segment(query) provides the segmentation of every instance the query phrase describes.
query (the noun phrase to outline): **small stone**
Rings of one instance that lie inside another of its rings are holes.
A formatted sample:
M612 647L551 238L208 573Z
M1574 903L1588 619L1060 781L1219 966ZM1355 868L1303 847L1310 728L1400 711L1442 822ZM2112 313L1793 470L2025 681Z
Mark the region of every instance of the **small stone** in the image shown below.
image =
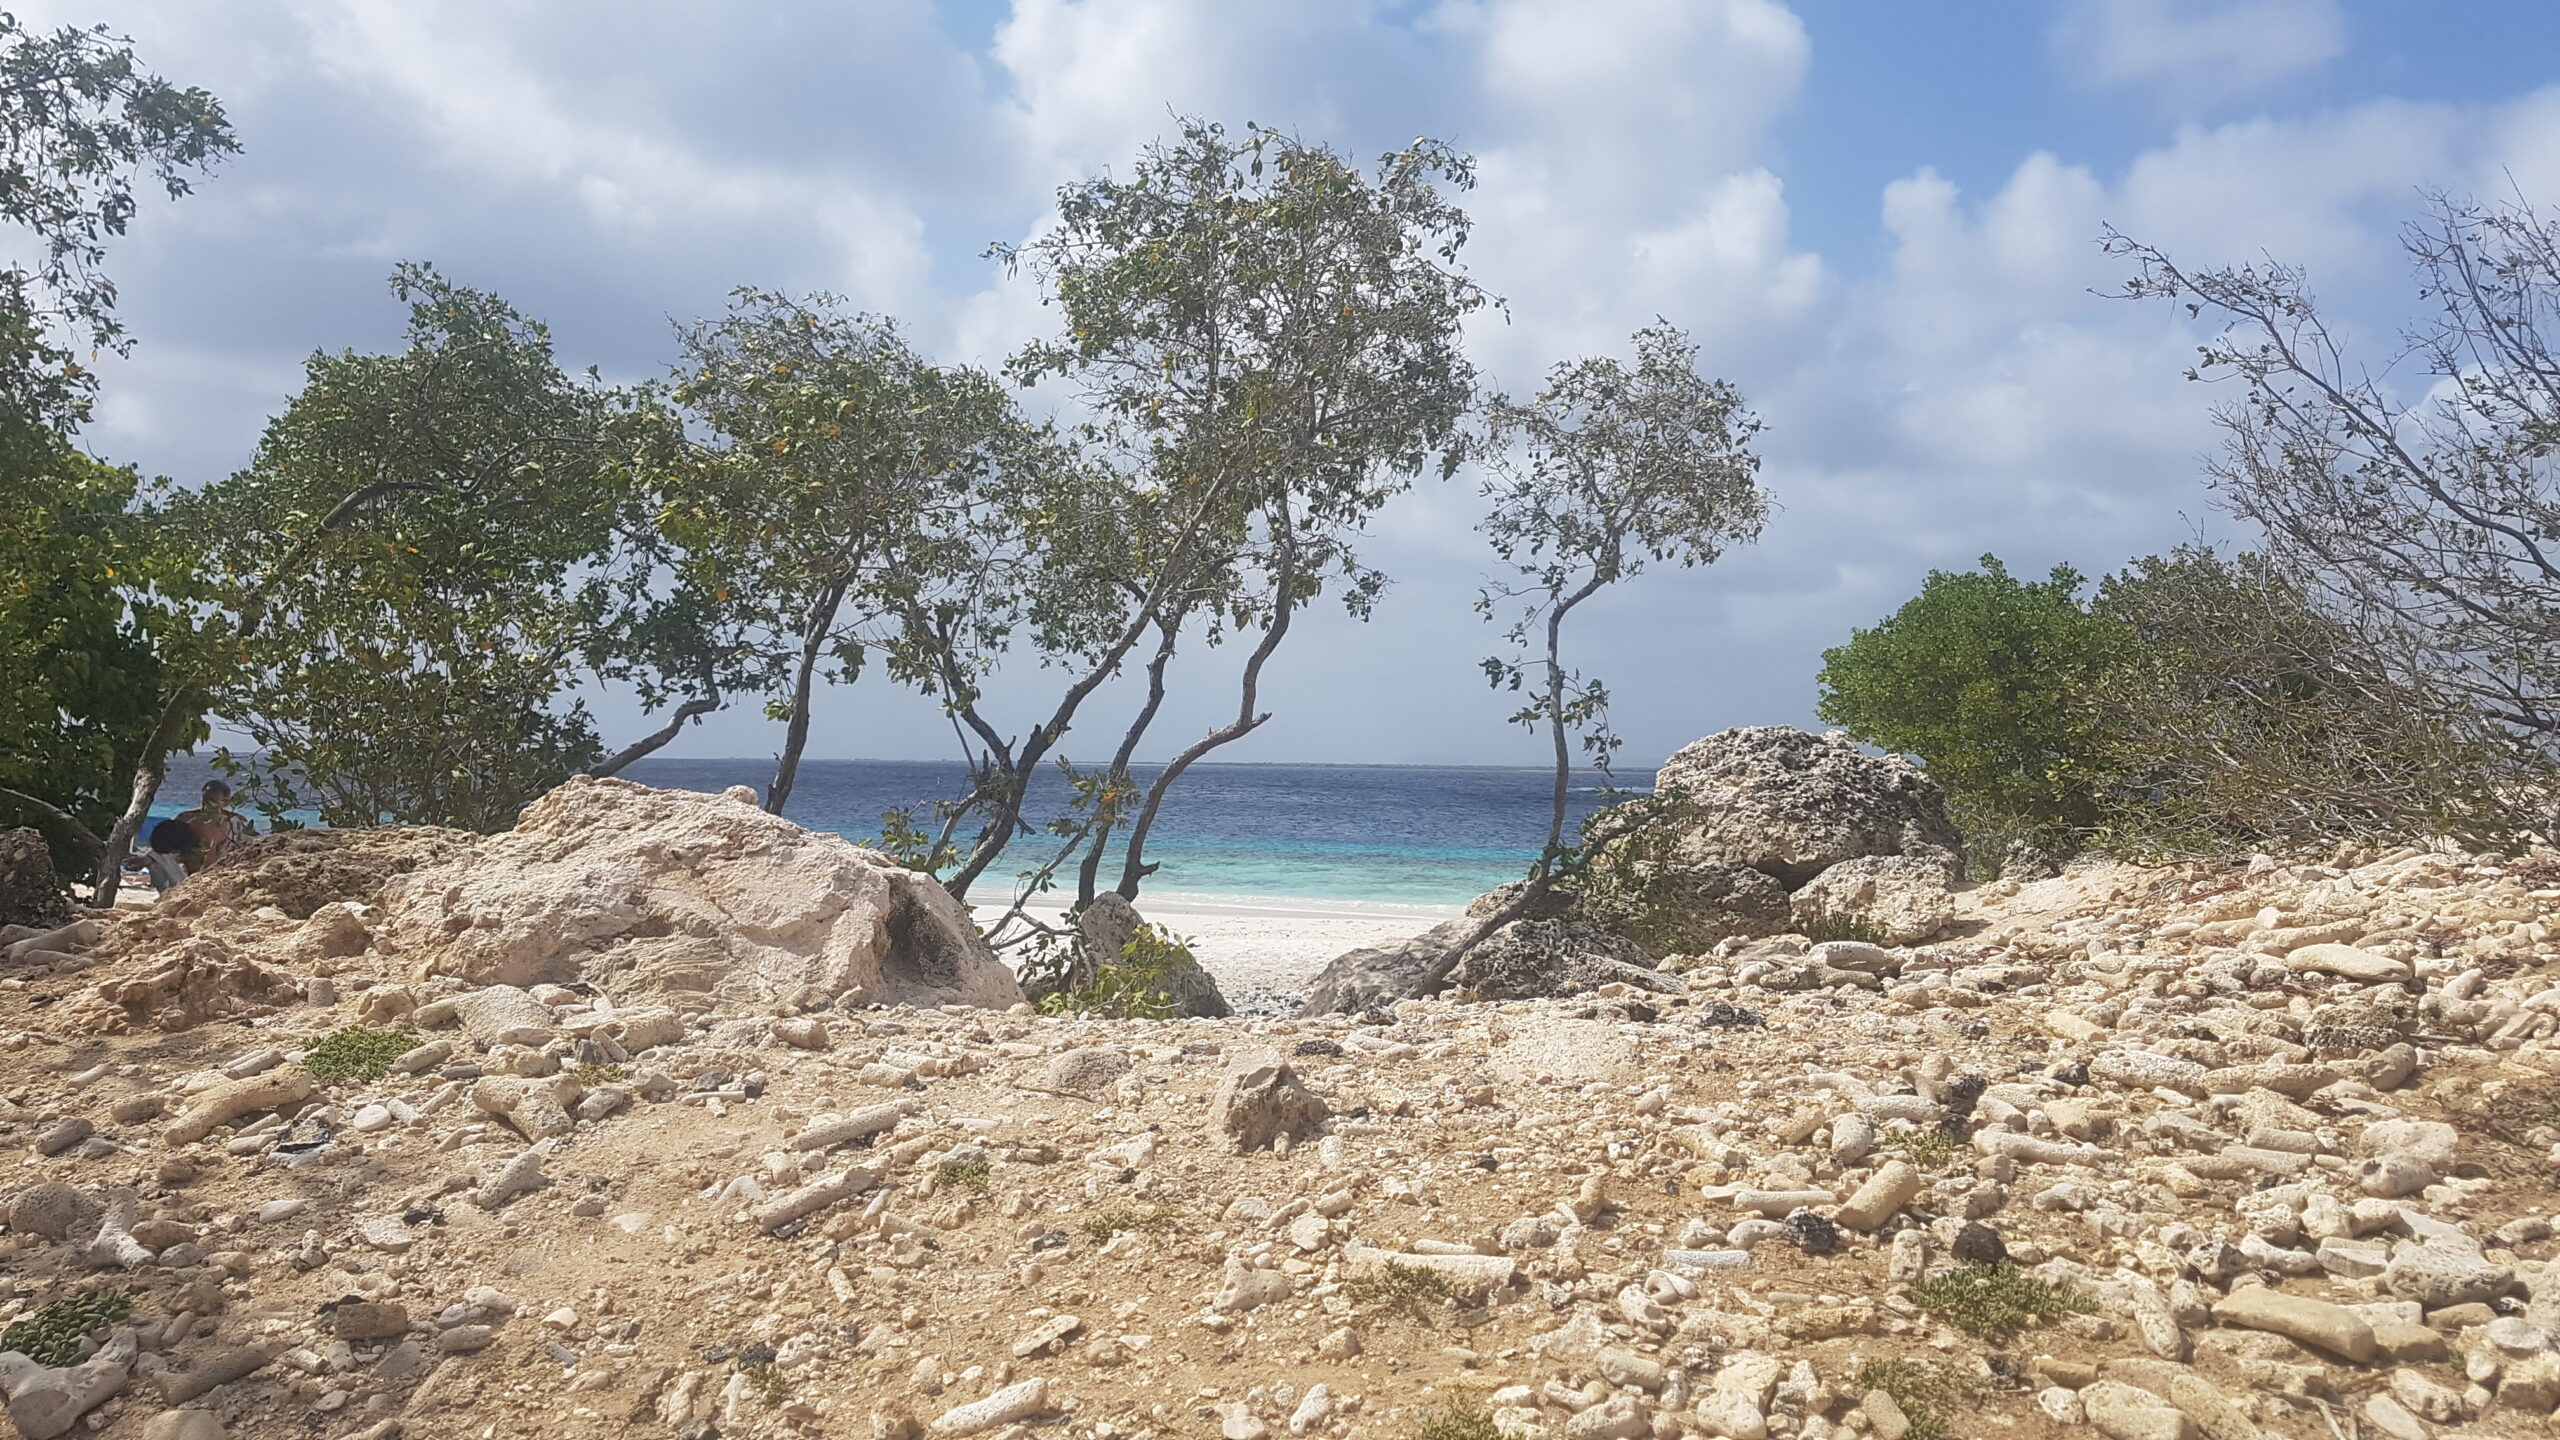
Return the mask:
M1876 1229L1920 1193L1924 1180L1917 1168L1902 1160L1893 1160L1880 1167L1830 1218L1839 1226L1863 1233Z
M1228 1272L1212 1302L1212 1309L1224 1314L1245 1313L1287 1297L1292 1289L1290 1277L1279 1271L1236 1269Z
M2422 1156L2402 1152L2361 1161L2355 1172L2356 1183L2366 1196L2387 1200L2413 1195L2438 1182L2441 1177L2436 1168Z
M414 1245L414 1237L398 1217L377 1217L360 1222L357 1235L370 1247L392 1254L404 1254Z
M1631 1396L1617 1395L1587 1408L1565 1420L1564 1432L1568 1440L1635 1440L1648 1434L1650 1417L1644 1403Z
M480 1324L462 1324L443 1330L436 1337L436 1348L444 1354L471 1354L486 1348L495 1340L495 1332L491 1326Z
M2514 1272L2507 1267L2494 1264L2475 1252L2430 1243L2403 1246L2392 1258L2383 1273L2384 1285L2391 1293L2433 1310L2458 1304L2490 1300L2506 1292L2514 1283Z
M2305 946L2284 957L2287 967L2297 973L2327 973L2370 984L2405 983L2413 977L2412 967L2406 962L2344 944L2327 943Z
M2377 1392L2367 1397L2362 1409L2364 1417L2387 1440L2427 1440L2428 1428L2390 1394Z
M2372 1360L2379 1349L2369 1324L2341 1306L2310 1298L2286 1294L2265 1286L2239 1288L2210 1308L2213 1316L2228 1325L2278 1334L2359 1364Z
M67 1118L48 1128L33 1143L38 1153L47 1156L56 1155L90 1138L95 1130L94 1123L85 1118L76 1116Z
M215 1413L200 1409L166 1410L152 1417L141 1432L141 1440L227 1440L227 1432Z
M42 1236L48 1240L59 1241L95 1233L103 1212L102 1207L73 1186L57 1182L45 1182L29 1187L9 1203L8 1224L11 1231Z
M1830 1220L1808 1209L1799 1209L1789 1215L1784 1223L1786 1238L1805 1254L1818 1256L1835 1253L1840 1247L1839 1230Z
M1665 1381L1665 1370L1660 1362L1622 1349L1604 1348L1598 1353L1595 1364L1602 1377L1614 1385L1629 1386L1648 1391L1660 1391Z
M1083 1321L1073 1315L1059 1315L1044 1321L1012 1344L1011 1353L1017 1358L1026 1358L1046 1352L1081 1329Z
M2150 1391L2114 1380L2100 1379L2077 1393L2091 1424L2111 1440L2198 1440L2197 1428L2187 1416Z
M1861 1413L1879 1440L1905 1440L1912 1428L1910 1419L1889 1393L1879 1389L1867 1391L1860 1404Z
M392 1338L406 1334L410 1320L404 1307L397 1302L347 1300L339 1303L332 1312L332 1331L341 1339L358 1342Z
M2418 1370L2403 1368L2394 1371L2391 1377L2391 1394L2415 1415L2438 1424L2454 1424L2466 1418L2465 1407L2460 1394Z
M395 1118L387 1106L377 1103L370 1103L358 1108L350 1123L354 1129L361 1133L375 1133L386 1129L395 1123Z
M1211 1107L1210 1133L1238 1151L1251 1152L1274 1146L1276 1142L1296 1139L1313 1130L1330 1112L1324 1101L1305 1088L1277 1048L1256 1046L1241 1049L1227 1057L1225 1072Z

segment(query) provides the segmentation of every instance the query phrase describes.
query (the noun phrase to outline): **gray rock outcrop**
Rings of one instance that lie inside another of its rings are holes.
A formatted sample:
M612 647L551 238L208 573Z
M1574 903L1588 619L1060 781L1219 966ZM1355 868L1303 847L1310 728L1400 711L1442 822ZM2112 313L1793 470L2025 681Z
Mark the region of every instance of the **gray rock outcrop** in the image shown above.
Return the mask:
M1935 937L1954 921L1954 907L1947 867L1938 857L1865 856L1829 867L1793 894L1790 903L1795 928L1809 934L1859 933L1859 937L1884 945L1914 945Z
M1656 971L1637 944L1588 924L1549 919L1511 922L1487 937L1471 951L1449 977L1450 987L1469 996L1494 1002L1569 994L1617 981L1657 993L1683 990L1681 982Z
M1687 861L1748 865L1795 889L1833 865L1867 856L1911 855L1930 847L1953 855L1961 851L1961 836L1947 816L1943 793L1919 766L1896 756L1868 756L1842 734L1816 734L1785 726L1755 726L1726 730L1691 743L1672 755L1657 773L1655 794L1680 838L1675 851Z

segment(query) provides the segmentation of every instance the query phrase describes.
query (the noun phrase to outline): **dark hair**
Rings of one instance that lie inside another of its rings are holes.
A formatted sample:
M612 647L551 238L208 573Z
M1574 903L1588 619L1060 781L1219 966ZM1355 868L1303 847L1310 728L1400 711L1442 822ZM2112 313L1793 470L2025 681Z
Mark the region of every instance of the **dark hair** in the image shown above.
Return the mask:
M225 781L218 779L208 780L203 789L202 793L209 797L217 793L227 800L232 794L232 788Z
M153 851L166 854L181 853L194 847L196 838L193 828L181 820L172 818L159 821L149 832L149 846Z

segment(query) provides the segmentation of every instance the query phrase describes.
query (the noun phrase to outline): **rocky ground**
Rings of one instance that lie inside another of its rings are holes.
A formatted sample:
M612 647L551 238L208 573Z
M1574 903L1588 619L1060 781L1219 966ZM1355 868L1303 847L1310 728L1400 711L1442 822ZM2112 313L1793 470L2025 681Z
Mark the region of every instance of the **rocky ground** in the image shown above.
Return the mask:
M1949 931L1927 946L1746 940L1647 986L1510 1002L1416 1000L1325 1018L1147 1022L1040 1017L978 973L900 959L939 913L888 878L784 835L748 806L646 811L652 792L602 787L521 837L350 861L315 848L192 883L162 909L14 939L0 987L0 1138L22 1157L7 1200L1 1382L21 1431L153 1437L770 1436L1451 1440L1850 1436L2372 1437L2553 1434L2560 1343L2560 992L2552 968L2560 863L2404 851L2295 866L2088 870L1958 891ZM817 922L778 901L771 873L837 865Z

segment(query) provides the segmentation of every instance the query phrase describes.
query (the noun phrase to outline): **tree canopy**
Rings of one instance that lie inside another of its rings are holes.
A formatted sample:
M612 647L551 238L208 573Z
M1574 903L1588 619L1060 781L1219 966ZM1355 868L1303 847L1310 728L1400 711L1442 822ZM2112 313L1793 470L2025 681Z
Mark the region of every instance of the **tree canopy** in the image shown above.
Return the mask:
M1964 829L2065 848L2090 835L2101 820L2101 791L2107 782L2102 722L2093 702L2100 679L2124 655L2129 637L2120 624L2087 608L2084 577L2066 564L2039 581L2019 581L1996 556L1984 555L1976 572L1930 571L1917 595L1886 619L1823 654L1817 713L1861 741L1921 757L1955 803Z

